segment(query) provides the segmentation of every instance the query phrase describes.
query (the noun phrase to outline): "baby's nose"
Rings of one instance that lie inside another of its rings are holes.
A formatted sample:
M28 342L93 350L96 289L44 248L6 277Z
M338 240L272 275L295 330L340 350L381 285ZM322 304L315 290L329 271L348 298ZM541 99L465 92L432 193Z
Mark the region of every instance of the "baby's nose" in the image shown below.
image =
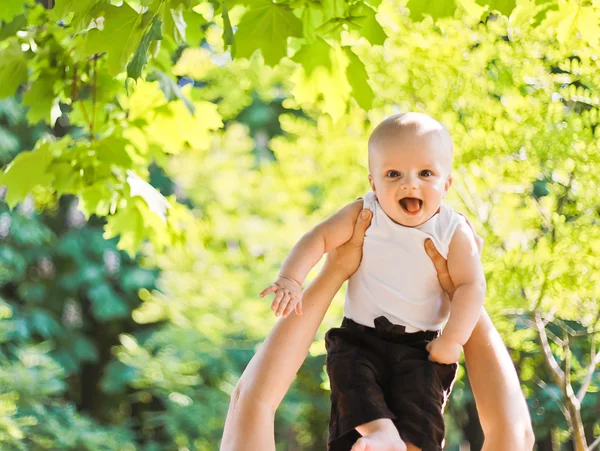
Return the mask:
M413 179L414 180L406 180L402 183L401 188L407 190L416 190L418 187L418 183L417 181Z

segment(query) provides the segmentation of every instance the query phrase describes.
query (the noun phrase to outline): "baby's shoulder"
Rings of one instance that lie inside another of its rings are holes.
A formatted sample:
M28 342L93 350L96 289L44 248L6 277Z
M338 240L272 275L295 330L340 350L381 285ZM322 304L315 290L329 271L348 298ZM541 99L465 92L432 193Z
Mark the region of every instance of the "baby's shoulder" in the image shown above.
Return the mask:
M448 246L456 231L462 227L462 226L467 224L466 218L460 213L456 211L450 206L445 204L441 204L438 220L435 226L438 237Z
M443 224L449 226L454 223L466 222L465 216L455 210L450 206L446 204L442 203L440 206L439 218Z
M372 191L368 191L363 197L362 199L363 203L363 208L367 209L374 213L376 212L378 200L374 192Z

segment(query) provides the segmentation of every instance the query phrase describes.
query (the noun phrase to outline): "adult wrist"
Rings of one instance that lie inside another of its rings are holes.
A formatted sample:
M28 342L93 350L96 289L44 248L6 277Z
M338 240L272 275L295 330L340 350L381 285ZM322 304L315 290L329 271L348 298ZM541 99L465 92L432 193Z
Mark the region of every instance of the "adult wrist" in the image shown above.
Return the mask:
M327 259L323 267L322 275L327 277L329 279L333 279L333 281L337 281L340 285L347 280L350 276L346 270L334 261Z

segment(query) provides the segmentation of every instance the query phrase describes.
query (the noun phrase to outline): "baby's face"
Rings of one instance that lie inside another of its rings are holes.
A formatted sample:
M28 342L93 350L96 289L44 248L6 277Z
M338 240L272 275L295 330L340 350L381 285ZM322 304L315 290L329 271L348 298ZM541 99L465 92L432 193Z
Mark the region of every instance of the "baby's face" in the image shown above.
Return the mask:
M436 213L452 182L450 174L451 164L451 145L445 135L435 130L419 133L409 130L379 142L371 150L369 181L383 210L396 223L410 227L418 226L428 220Z

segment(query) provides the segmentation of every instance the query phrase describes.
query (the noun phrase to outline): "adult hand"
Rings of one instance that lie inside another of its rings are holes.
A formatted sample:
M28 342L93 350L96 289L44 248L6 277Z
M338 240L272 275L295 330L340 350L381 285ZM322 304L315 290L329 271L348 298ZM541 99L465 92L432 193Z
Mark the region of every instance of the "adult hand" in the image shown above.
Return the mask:
M359 215L356 221L352 237L347 242L328 252L325 266L327 271L333 271L338 274L345 280L351 276L359 267L362 257L362 251L364 239L366 231L371 224L372 214L369 210L363 209Z

